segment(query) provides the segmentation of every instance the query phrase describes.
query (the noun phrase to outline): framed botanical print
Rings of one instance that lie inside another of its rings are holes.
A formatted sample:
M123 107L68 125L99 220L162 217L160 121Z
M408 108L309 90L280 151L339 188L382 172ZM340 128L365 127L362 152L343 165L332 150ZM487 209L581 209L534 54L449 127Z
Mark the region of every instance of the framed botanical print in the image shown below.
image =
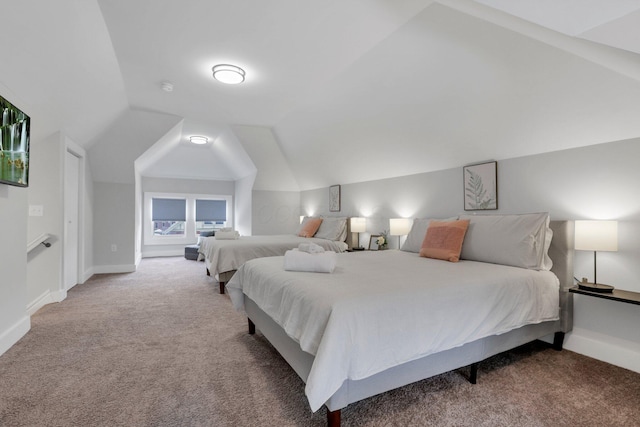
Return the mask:
M464 197L464 211L475 210L495 210L498 208L497 197L497 161L471 165L463 167Z
M340 191L340 185L329 186L329 212L338 212L341 210L340 201L341 196Z

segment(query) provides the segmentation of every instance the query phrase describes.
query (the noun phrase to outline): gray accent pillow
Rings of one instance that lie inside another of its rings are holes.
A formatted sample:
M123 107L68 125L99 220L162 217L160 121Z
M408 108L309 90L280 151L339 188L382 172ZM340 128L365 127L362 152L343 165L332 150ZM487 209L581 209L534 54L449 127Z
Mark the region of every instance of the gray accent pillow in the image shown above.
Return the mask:
M319 238L335 241L344 241L346 237L347 221L347 217L322 217L322 222L319 228L314 237Z

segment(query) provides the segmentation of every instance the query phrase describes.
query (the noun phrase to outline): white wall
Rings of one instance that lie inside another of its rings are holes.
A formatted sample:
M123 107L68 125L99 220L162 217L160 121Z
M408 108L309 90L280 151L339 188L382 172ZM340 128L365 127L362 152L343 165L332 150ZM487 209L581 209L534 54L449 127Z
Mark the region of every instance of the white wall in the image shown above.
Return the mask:
M640 154L640 138L506 160L498 162L498 210L489 213L516 213L548 211L553 219L619 219L619 251L615 253L603 253L598 256L598 280L623 289L640 292L640 262L640 201L637 187L640 182L640 168L636 165ZM342 186L342 215L368 217L367 230L361 237L361 242L368 242L368 234L388 229L388 217L445 217L463 212L462 167L442 171ZM574 330L566 336L565 348L640 372L640 311L637 306L577 295L575 299ZM301 192L301 214L328 214L328 188ZM575 272L576 277L593 277L593 253L577 251L576 255ZM390 247L397 247L397 239L391 238Z
M29 192L28 196L29 205L42 207L43 216L28 216L28 236L27 241L31 241L45 233L53 236L48 240L50 247L39 246L28 255L27 274L27 288L28 310L31 315L45 304L62 301L67 296L63 284L64 228L64 183L65 151L70 150L81 159L79 206L79 240L78 281L83 284L93 273L93 185L85 151L66 136L57 132L44 140L32 142L30 155L31 163Z
M299 227L300 205L300 192L296 191L264 191L254 190L252 193L252 234L257 235L290 234L295 232Z
M242 235L252 235L252 189L256 175L253 173L246 177L238 180L235 183L235 229Z
M24 335L30 329L30 319L26 310L27 305L26 276L27 221L28 189L8 186L0 183L0 222L4 224L0 244L0 270L2 274L2 280L0 280L0 355L8 349Z
M135 205L135 184L127 184L103 182L94 182L93 189L94 206L93 241L94 273L111 273L135 271L135 223L134 219ZM112 250L112 245L115 245L115 251Z
M61 293L62 287L63 227L63 175L62 162L64 151L64 137L58 132L41 141L34 141L31 146L31 166L30 170L29 205L43 207L42 216L28 216L28 242L45 233L53 235L48 241L51 245L48 249L41 245L32 251L28 256L27 289L27 296L29 304L29 310L32 314L45 304L65 299Z

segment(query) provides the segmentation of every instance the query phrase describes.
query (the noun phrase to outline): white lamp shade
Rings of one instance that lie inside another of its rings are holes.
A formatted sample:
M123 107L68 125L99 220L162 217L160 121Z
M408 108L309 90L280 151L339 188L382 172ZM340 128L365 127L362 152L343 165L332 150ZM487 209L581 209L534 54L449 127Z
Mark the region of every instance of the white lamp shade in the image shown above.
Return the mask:
M350 226L351 232L356 233L361 233L366 231L366 218L362 217L353 217L351 218L350 219Z
M575 222L575 250L602 251L618 251L618 221L579 220Z
M393 218L389 220L390 229L389 234L396 236L408 235L412 225L411 219L407 218Z

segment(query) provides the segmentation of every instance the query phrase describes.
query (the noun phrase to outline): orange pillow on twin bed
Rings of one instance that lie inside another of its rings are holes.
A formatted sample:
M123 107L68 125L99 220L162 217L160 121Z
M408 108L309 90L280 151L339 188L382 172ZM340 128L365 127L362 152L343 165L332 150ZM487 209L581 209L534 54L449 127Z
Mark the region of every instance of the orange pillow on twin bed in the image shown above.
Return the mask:
M444 221L431 221L429 225L419 253L421 257L433 258L453 262L459 261L459 259L465 234L469 225L470 220Z
M313 237L319 228L322 222L322 218L309 218L302 226L297 236L309 238Z

